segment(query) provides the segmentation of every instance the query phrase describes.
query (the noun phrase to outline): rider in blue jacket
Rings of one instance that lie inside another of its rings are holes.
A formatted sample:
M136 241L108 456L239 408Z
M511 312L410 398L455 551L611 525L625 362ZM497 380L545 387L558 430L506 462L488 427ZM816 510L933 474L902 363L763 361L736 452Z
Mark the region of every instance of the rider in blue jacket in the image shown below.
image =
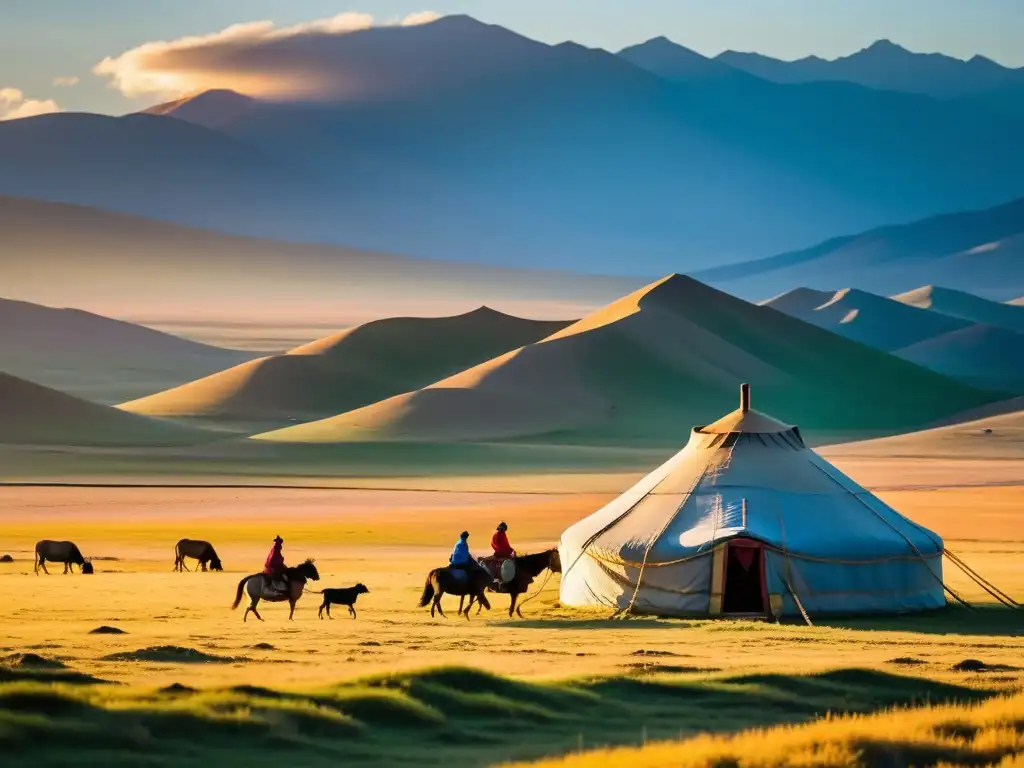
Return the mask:
M468 571L474 569L477 565L469 550L468 543L469 532L463 531L453 549L449 562L450 567Z

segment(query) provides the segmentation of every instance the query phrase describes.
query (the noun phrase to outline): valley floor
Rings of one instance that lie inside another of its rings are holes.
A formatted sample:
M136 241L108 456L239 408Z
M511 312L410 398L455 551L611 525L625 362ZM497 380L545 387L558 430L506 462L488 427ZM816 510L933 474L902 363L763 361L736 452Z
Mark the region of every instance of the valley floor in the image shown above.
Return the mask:
M155 709L202 719L213 748L228 748L251 724L248 711L288 749L310 749L303 765L349 757L352 764L388 764L415 756L422 765L456 760L468 766L535 758L602 744L632 744L699 732L805 720L826 711L869 711L893 704L976 696L1019 687L1024 679L1024 614L991 606L989 597L946 563L947 583L982 607L976 613L957 608L917 617L815 621L814 626L733 621L611 619L606 612L583 613L557 607L557 575L523 609L526 619L508 620L505 596L494 595L493 610L467 620L454 617L457 598L444 599L452 618L434 618L416 606L427 570L444 563L460 530L471 530L471 546L482 552L497 521L507 520L514 545L529 552L554 545L565 526L593 511L637 479L635 473L601 475L394 479L381 488L0 487L0 554L10 553L15 562L0 565L3 606L0 653L10 663L0 681L31 672L34 654L123 687L57 687L75 701L11 705L12 684L32 699L49 683L0 684L0 743L15 748L32 729L67 728L76 734L112 727L116 716L158 741L181 723L155 718ZM949 548L1019 601L1024 598L1023 468L1012 462L894 462L852 458L838 465L899 510L943 535ZM275 534L284 538L288 562L314 556L322 577L316 588L366 583L354 620L336 606L333 620L317 620L318 596L304 596L291 623L282 605L263 606L264 624L229 609L239 578L259 570ZM310 692L356 690L367 675L433 709L435 722L387 736L400 714L381 715L374 703L326 703ZM74 539L97 567L95 576L33 575L31 550L41 538ZM213 540L227 569L226 573L171 573L174 543L183 536ZM195 701L155 691L175 683L204 691ZM166 753L191 764L186 742ZM224 718L246 721L235 731L220 731ZM955 667L966 659L984 662L980 672ZM9 718L41 706L33 722ZM92 634L102 626L119 628L124 634ZM477 671L423 672L456 666ZM712 697L710 709L698 705L701 696ZM636 703L649 693L657 706ZM261 694L237 685L273 689Z

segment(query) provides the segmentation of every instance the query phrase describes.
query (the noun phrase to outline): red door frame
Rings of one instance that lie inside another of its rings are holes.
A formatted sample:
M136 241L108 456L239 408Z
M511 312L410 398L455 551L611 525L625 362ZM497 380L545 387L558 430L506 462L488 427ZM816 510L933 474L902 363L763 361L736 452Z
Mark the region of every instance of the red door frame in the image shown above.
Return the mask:
M761 542L747 538L739 537L728 541L726 548L724 566L722 570L722 582L721 587L723 615L728 615L724 609L727 594L726 593L730 549L734 547L739 548L750 548L759 550L759 555L761 574L762 612L765 616L769 615L769 603L766 574L765 549Z

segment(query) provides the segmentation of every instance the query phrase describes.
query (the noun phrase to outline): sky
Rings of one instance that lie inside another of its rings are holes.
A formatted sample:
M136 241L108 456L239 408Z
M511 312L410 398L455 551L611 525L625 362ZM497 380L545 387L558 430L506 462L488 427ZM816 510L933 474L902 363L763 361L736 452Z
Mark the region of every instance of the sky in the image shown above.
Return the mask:
M23 116L57 109L122 114L161 101L152 90L120 87L112 65L104 75L95 73L98 64L148 43L211 35L239 23L273 21L278 29L351 13L378 23L398 23L412 15L465 13L547 43L569 41L614 50L661 35L709 56L728 49L759 52L787 60L813 54L829 58L849 54L883 37L919 52L940 52L966 59L979 53L1009 66L1024 67L1024 0L351 0L157 0L0 0L0 116Z

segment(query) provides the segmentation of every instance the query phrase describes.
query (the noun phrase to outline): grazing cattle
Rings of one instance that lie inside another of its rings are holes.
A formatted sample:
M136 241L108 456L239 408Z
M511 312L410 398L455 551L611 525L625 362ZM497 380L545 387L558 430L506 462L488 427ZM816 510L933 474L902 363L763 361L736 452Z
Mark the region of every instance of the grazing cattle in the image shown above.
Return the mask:
M331 620L330 608L331 604L346 605L352 618L358 617L354 605L359 595L370 592L365 585L359 583L352 587L342 588L330 588L320 591L308 590L312 593L321 594L323 598L323 602L319 608L318 617L322 619L326 608L327 618Z
M44 540L37 542L35 548L35 558L34 570L37 575L41 566L44 573L49 574L45 564L47 561L64 564L64 575L73 570L73 565L77 564L80 568L84 566L86 561L79 549L75 544L69 541L61 541Z
M212 571L222 571L223 569L221 561L214 548L209 542L200 540L182 539L176 544L175 553L174 571L190 570L184 564L185 557L197 559L202 571L207 571L207 564Z

